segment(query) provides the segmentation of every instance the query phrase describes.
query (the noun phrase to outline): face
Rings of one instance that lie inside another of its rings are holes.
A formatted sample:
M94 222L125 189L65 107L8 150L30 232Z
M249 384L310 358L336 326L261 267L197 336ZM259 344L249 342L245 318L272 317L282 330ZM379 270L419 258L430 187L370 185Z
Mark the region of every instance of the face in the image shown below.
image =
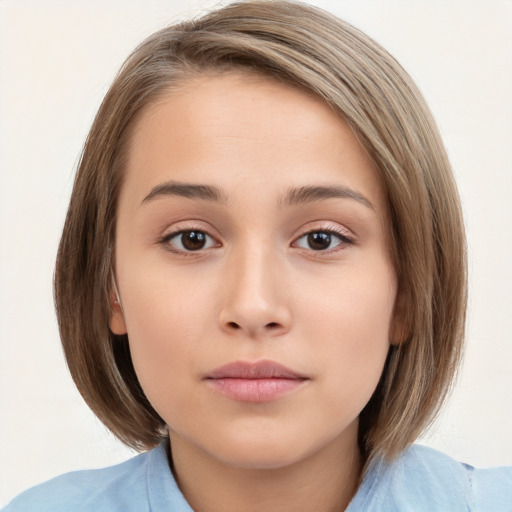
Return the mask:
M116 247L116 277L121 306L113 306L111 329L118 334L127 332L136 373L151 404L169 426L172 447L197 451L215 461L241 468L280 468L334 449L356 449L358 416L377 386L395 326L396 277L391 258L386 199L374 166L346 124L319 99L283 84L232 73L215 77L198 77L146 109L134 128L119 202Z

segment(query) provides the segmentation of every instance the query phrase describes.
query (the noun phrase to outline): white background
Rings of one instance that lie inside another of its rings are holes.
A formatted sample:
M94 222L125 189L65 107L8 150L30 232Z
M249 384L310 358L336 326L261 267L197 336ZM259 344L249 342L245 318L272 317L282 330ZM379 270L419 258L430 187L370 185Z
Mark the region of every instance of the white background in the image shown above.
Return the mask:
M145 1L0 0L0 504L30 485L69 470L109 465L132 455L112 437L85 406L70 380L60 347L54 314L51 288L54 260L78 156L98 105L121 62L144 37L175 19L192 14L215 2L175 0ZM512 1L500 0L470 1L428 0L319 0L312 3L328 9L367 32L397 57L418 83L435 114L450 155L463 198L470 248L470 302L467 351L464 369L452 397L438 423L423 441L473 465L512 464L512 205Z

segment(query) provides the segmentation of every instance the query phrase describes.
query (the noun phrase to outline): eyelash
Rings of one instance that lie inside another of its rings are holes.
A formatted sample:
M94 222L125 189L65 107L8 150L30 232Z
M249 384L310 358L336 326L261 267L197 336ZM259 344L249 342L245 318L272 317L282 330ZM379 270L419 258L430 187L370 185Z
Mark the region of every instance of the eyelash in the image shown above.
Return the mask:
M320 256L329 255L343 249L345 246L354 244L354 240L341 230L331 227L323 229L315 229L306 232L294 240L293 244L296 244L300 240L305 238L314 233L321 233L338 238L339 242L334 249L320 250L301 248L306 251L313 253L316 256ZM170 241L184 234L195 232L205 235L212 241L216 240L203 229L191 227L185 229L181 229L168 234L162 237L158 241L158 243L164 246L169 251L180 255L186 257L196 256L206 249L200 247L197 251L192 250L185 250L173 248L170 243ZM207 249L212 247L207 247Z
M185 256L185 257L194 256L201 252L203 249L202 248L196 251L188 250L182 250L173 248L170 243L172 239L177 238L181 235L194 232L204 234L208 239L214 240L214 238L210 235L203 229L190 227L192 228L181 229L168 234L162 237L158 242L163 245L164 245L167 250L174 253Z
M333 248L325 250L303 249L312 252L316 256L320 257L330 255L344 249L348 245L354 244L354 240L341 230L333 227L322 229L316 229L306 232L296 239L295 239L294 243L296 243L300 240L305 238L312 234L317 233L327 234L332 237L333 236L339 239L339 243Z

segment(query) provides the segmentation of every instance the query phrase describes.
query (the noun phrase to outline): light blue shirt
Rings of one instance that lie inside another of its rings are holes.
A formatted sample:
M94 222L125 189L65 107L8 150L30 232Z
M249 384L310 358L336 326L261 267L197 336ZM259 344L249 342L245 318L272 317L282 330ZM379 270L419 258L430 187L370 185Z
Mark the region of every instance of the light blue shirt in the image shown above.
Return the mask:
M372 463L357 493L345 512L512 512L512 467L478 469L457 462L445 455L430 448L416 445L409 448L390 465L378 459ZM169 468L164 443L154 449L118 465L103 469L80 471L69 473L27 490L12 501L2 512L193 512L180 491Z

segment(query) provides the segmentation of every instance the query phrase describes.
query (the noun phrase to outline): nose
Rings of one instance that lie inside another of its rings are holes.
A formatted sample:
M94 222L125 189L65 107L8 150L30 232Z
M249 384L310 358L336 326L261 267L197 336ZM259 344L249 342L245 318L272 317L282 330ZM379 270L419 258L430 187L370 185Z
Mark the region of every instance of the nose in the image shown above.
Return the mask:
M289 306L289 293L278 256L270 251L247 247L246 251L234 252L227 265L226 278L223 283L223 300L219 315L220 328L230 334L244 334L249 337L255 338L282 335L289 331L291 324L291 312Z

